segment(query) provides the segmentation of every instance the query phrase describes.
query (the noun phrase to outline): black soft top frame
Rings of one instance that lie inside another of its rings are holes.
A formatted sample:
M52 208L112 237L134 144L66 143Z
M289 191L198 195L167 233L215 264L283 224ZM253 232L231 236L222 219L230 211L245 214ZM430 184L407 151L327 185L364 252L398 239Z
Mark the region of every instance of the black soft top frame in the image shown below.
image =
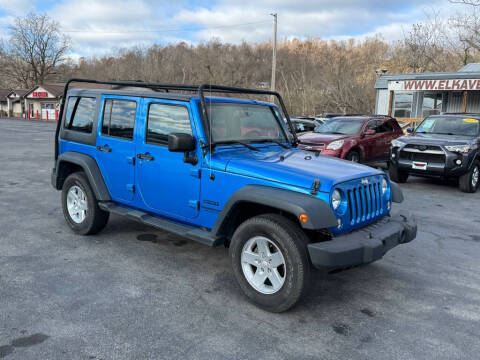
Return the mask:
M59 113L59 120L57 124L55 135L55 160L58 160L59 142L58 138L63 117L66 100L70 84L75 83L84 83L104 85L109 85L121 87L135 87L167 92L174 91L197 92L200 99L201 105L201 112L208 139L209 127L208 114L206 110L205 92L214 93L240 94L259 95L270 95L276 97L284 114L293 137L293 141L294 145L298 144L298 140L285 105L282 98L278 92L269 90L251 89L205 84L201 85L167 84L154 83L134 81L114 81L92 80L86 79L74 78L67 81L65 85Z

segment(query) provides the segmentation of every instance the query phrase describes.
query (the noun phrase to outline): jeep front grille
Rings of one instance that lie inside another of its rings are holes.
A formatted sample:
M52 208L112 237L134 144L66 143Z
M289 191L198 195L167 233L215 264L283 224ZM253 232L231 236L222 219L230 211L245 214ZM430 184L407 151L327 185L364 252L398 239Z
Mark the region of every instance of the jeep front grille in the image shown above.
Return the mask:
M361 185L351 189L347 190L348 206L351 225L358 224L372 219L382 213L383 211L381 196L381 186L379 182L374 182L367 185Z

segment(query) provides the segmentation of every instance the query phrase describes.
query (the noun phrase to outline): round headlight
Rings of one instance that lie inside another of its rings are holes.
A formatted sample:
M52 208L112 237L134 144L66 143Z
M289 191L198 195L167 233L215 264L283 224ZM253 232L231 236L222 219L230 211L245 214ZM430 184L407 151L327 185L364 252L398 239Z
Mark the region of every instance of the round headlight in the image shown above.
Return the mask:
M338 209L341 203L341 195L339 191L340 190L334 190L333 194L332 195L332 206L334 210Z
M382 194L383 196L386 192L388 188L388 183L386 179L384 177L382 180L381 186Z

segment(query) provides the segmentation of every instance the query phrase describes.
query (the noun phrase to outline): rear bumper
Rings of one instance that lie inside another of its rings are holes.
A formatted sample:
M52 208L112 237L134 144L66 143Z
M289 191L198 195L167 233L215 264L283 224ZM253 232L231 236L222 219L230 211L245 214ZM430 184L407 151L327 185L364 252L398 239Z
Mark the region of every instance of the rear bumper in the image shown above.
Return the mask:
M309 244L308 249L309 254L312 264L317 268L324 270L330 271L349 268L371 263L382 258L384 254L399 244L407 243L411 241L416 237L417 227L415 219L409 213L400 213L391 217L387 217L378 222L348 234L338 236L329 241L317 243Z

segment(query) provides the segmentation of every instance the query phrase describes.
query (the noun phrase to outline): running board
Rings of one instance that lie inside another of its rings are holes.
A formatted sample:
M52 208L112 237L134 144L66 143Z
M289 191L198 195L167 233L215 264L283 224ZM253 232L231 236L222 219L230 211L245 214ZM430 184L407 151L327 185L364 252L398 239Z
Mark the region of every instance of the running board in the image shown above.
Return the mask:
M168 232L187 238L212 247L222 244L223 242L220 238L212 236L211 232L194 227L180 224L167 220L153 216L148 213L141 210L131 208L119 205L113 202L99 202L98 204L101 209L108 212L123 216L126 216L140 222Z

